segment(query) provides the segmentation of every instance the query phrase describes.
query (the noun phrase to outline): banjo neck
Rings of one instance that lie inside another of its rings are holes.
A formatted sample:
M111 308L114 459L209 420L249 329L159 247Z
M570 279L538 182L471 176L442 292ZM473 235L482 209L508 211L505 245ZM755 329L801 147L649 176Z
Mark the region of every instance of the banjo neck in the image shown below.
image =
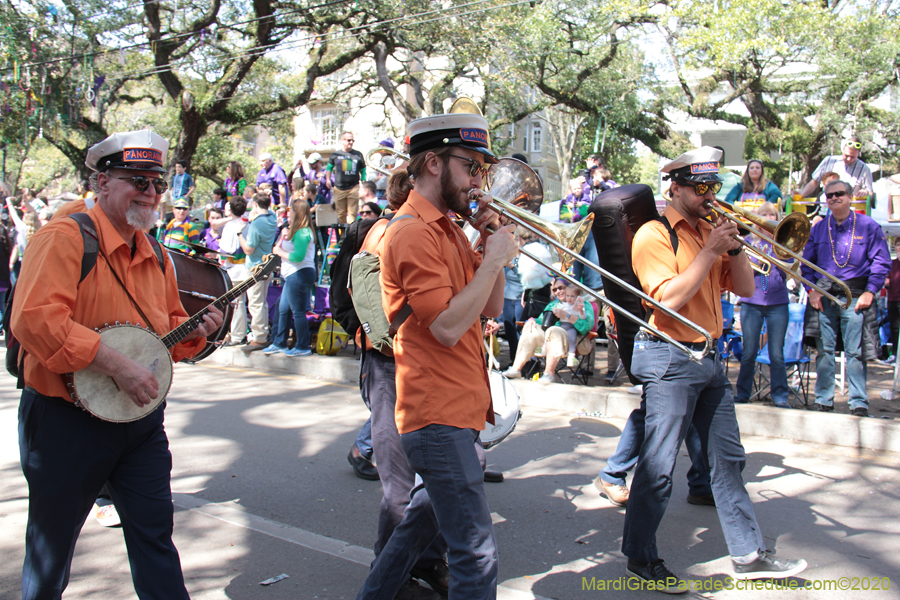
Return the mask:
M251 287L271 273L280 262L274 254L266 255L261 264L253 268L251 272L251 277L234 287L193 316L161 338L164 345L169 350L193 332L199 325L203 318L213 306L221 310L244 293Z

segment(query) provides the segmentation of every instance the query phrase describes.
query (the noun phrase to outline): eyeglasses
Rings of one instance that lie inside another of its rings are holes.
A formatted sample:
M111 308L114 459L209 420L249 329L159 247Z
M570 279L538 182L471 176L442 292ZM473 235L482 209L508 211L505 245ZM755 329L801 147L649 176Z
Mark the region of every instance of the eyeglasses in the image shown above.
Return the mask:
M355 141L355 139L344 139L343 141L350 143L354 143Z
M480 174L483 178L489 175L492 165L488 164L483 164L473 159L457 155L448 154L448 156L467 162L470 166L469 171L470 176L474 177Z
M826 199L829 200L833 198L838 198L843 197L847 195L847 192L844 190L840 190L838 191L827 193L825 195Z
M862 148L862 143L853 141L845 140L844 145L858 150Z
M720 182L717 182L709 184L705 183L679 182L683 185L693 187L697 196L702 196L711 190L716 195L721 189L724 183Z
M554 292L562 291L566 289L566 287L564 286L560 286L558 287L554 287L550 289Z
M164 194L168 189L168 182L160 178L149 178L145 176L135 176L133 177L114 177L117 179L131 181L133 185L138 192L143 192L147 190L151 182L152 182L157 194Z
M173 207L173 211L180 210L188 210L188 208L184 207Z
M358 215L372 215L376 214L372 211L370 210L365 210L363 211L359 211Z

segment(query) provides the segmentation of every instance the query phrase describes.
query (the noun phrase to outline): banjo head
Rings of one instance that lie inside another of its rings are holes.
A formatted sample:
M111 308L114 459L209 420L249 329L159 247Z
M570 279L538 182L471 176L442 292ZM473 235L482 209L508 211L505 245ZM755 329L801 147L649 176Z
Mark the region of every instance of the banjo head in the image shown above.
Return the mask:
M147 405L139 408L124 391L120 391L111 377L86 369L76 372L72 377L73 395L77 405L103 420L118 423L138 420L157 409L169 392L173 377L173 368L170 355L160 338L150 331L136 325L118 324L100 330L101 342L147 368L156 378L159 388L158 395Z

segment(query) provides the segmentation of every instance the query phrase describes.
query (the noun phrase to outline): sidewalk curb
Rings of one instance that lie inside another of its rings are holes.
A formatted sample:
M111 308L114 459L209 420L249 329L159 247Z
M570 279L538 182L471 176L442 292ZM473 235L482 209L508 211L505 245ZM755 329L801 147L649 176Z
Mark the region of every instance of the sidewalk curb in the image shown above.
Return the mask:
M820 413L806 410L788 410L760 405L736 405L736 412L741 432L745 434L813 443L841 446L879 452L900 452L900 421L892 419L862 418L839 414ZM640 397L614 388L550 384L513 379L512 383L519 396L521 405L548 408L602 417L625 419L640 403ZM267 372L298 375L317 379L354 382L358 381L359 366L358 358L328 357L315 355L307 357L290 357L280 354L266 356L261 351L246 353L238 348L221 348L204 362L220 365L247 368Z

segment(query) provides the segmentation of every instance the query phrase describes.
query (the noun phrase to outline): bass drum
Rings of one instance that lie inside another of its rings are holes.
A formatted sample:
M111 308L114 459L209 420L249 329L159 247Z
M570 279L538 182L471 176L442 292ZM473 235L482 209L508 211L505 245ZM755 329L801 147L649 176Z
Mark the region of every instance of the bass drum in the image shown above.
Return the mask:
M500 443L513 432L522 414L519 408L519 398L512 384L500 371L492 370L489 376L493 408L495 415L495 424L485 423L485 428L481 433L480 438L483 448L488 449Z
M215 261L200 257L194 257L178 251L167 249L175 269L180 299L185 310L189 316L193 316L230 290L232 283L226 271ZM184 362L194 363L211 355L221 344L229 332L234 307L230 303L223 312L224 318L222 326L207 338L207 344L196 356Z

